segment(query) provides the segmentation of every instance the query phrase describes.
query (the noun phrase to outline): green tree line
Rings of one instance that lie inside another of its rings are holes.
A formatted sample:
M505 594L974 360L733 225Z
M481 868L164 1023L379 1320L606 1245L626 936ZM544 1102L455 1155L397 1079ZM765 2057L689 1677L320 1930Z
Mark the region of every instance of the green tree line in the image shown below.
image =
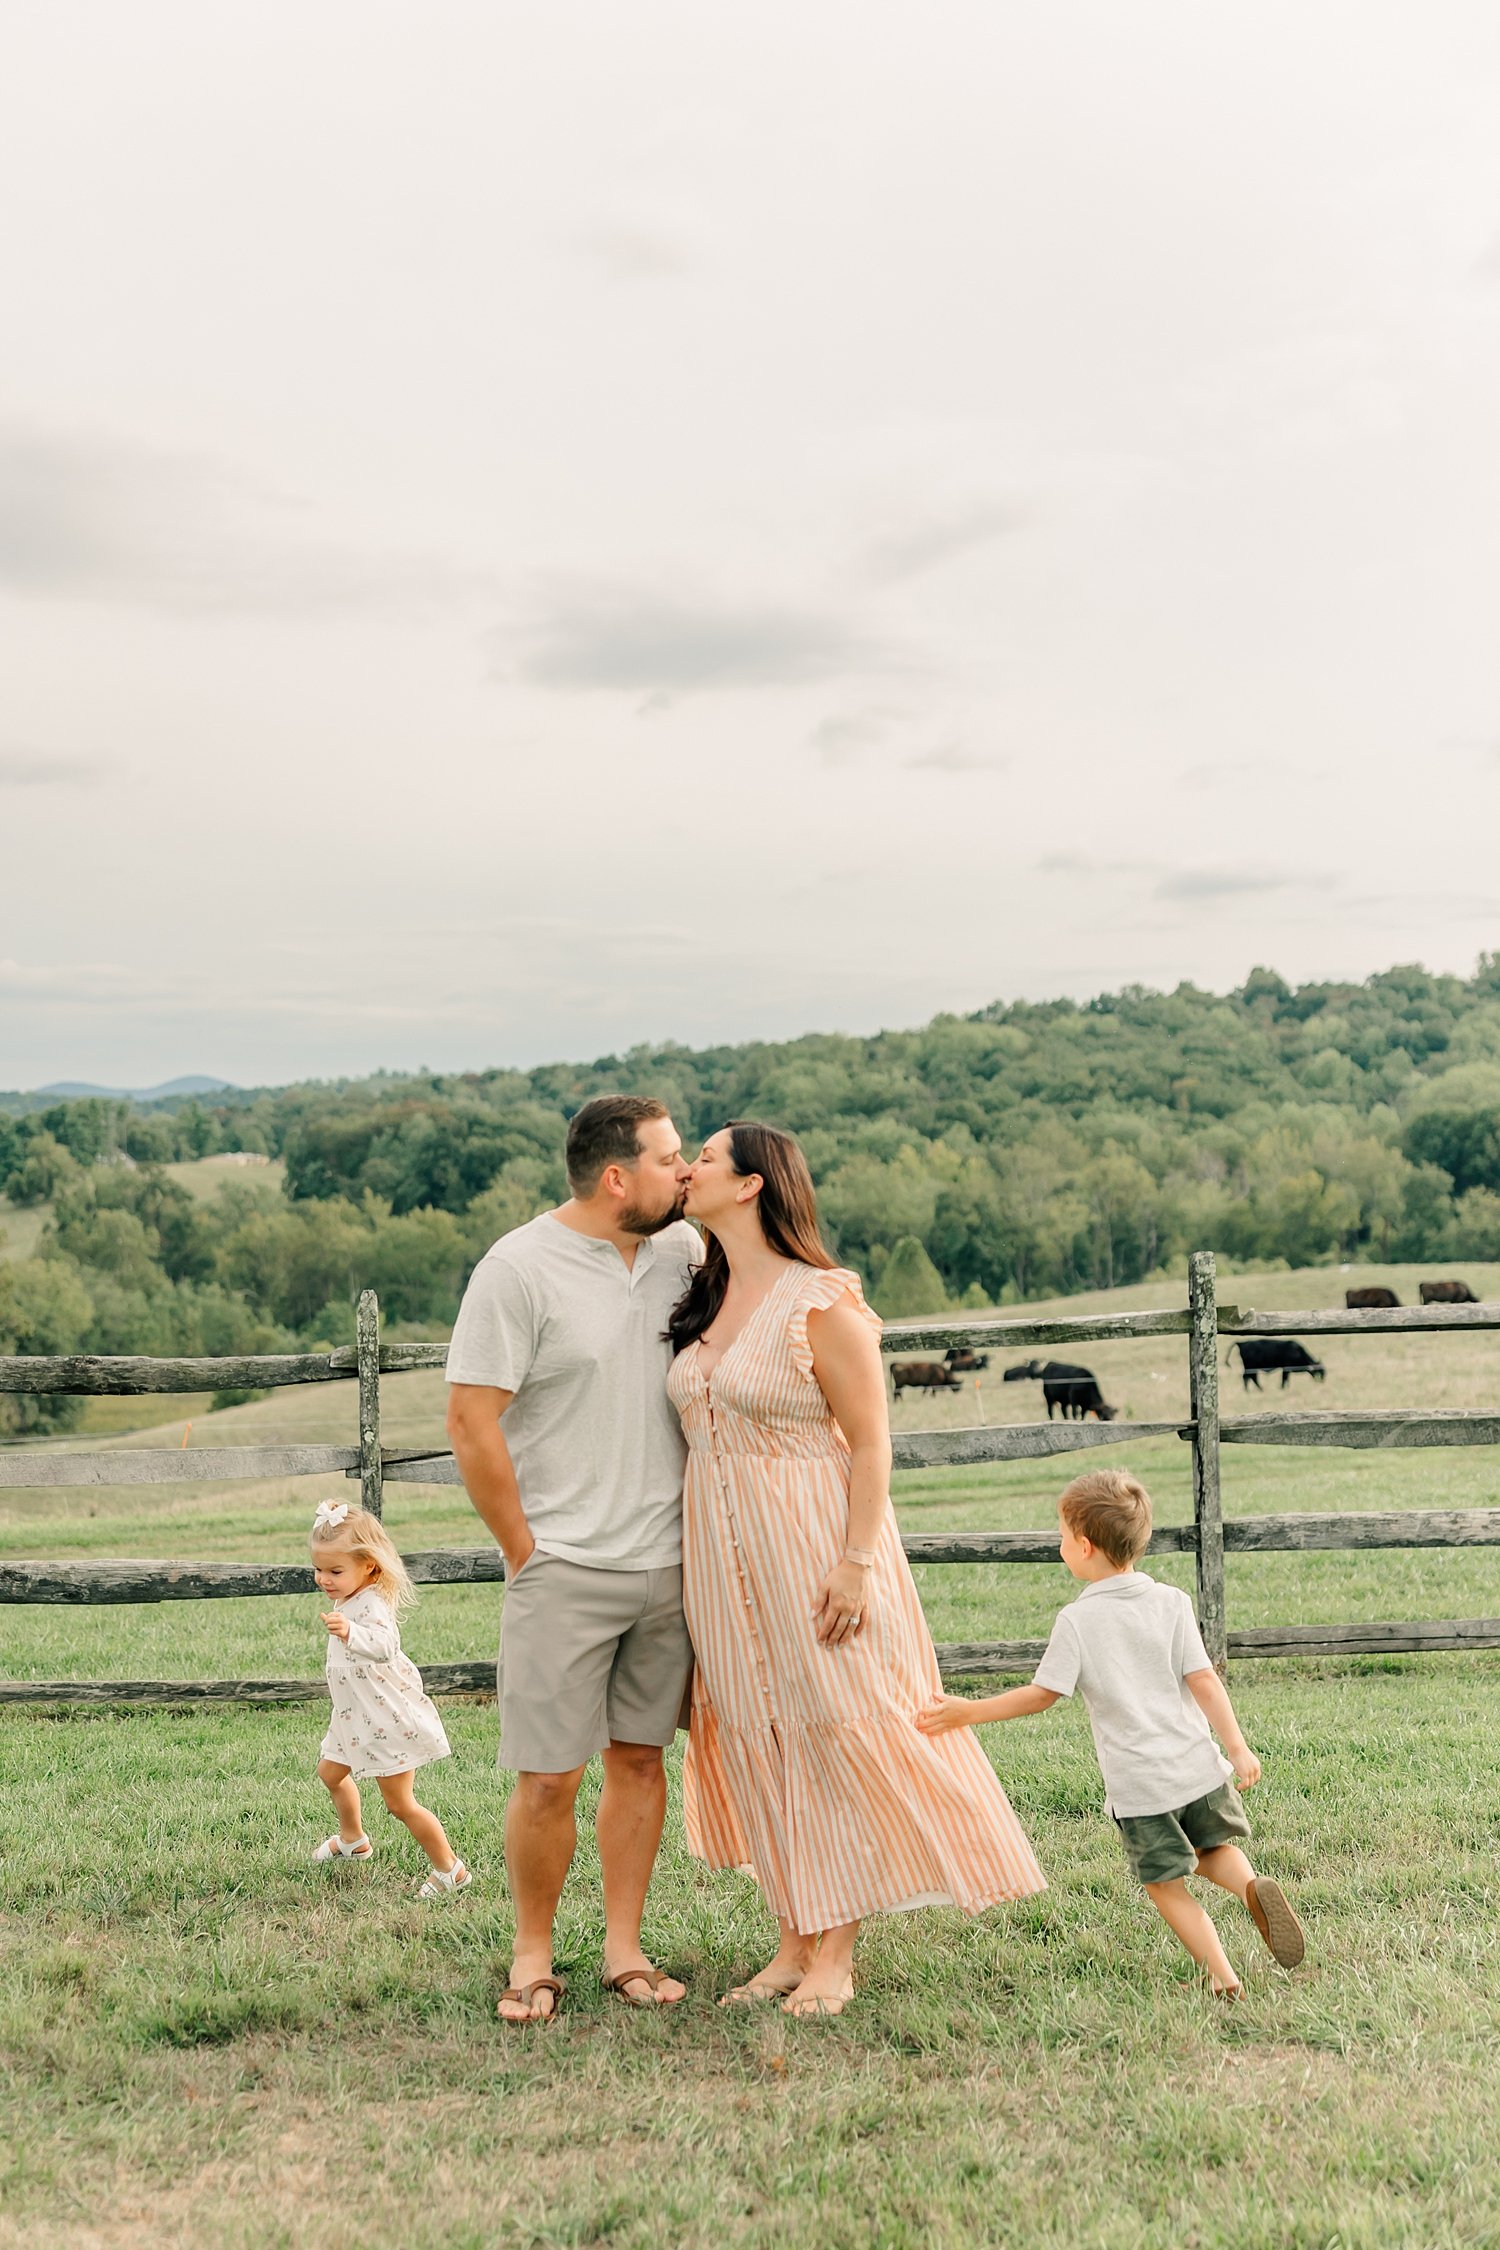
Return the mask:
M347 1339L357 1290L375 1285L391 1323L430 1328L450 1321L468 1271L490 1240L564 1194L560 1157L567 1118L590 1095L613 1090L659 1094L692 1144L734 1116L762 1116L802 1137L835 1249L864 1273L884 1311L911 1312L1116 1286L1180 1264L1188 1248L1208 1244L1236 1262L1500 1258L1500 956L1486 955L1468 980L1401 966L1359 983L1293 986L1260 969L1235 993L1131 988L1087 1002L997 1003L968 1017L940 1016L920 1030L712 1047L653 1046L576 1065L303 1084L139 1107L123 1101L0 1102L0 1193L51 1209L35 1258L0 1262L0 1351L232 1351ZM238 1181L210 1202L194 1202L162 1166L234 1149L283 1159L285 1191Z

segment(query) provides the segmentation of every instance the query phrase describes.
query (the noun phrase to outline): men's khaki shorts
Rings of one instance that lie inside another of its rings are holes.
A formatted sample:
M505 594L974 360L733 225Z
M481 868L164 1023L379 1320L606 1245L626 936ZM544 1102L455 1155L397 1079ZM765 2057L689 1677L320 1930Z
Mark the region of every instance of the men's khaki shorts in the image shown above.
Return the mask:
M693 1656L683 1613L681 1567L636 1572L586 1567L537 1548L507 1588L503 1609L497 1678L501 1721L499 1764L505 1769L541 1773L568 1773L613 1742L666 1746L685 1719Z

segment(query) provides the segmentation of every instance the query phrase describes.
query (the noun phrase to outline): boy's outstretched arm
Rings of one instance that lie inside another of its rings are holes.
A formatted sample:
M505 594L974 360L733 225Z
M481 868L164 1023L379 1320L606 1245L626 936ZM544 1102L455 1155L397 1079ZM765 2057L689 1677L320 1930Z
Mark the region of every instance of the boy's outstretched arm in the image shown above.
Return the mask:
M918 1715L917 1725L925 1734L936 1735L974 1724L1011 1719L1042 1712L1060 1699L1055 1692L1028 1684L993 1697L972 1699L943 1695Z
M1185 1683L1219 1739L1233 1767L1238 1784L1243 1789L1254 1785L1261 1777L1261 1763L1246 1742L1224 1685L1214 1670L1206 1669L1184 1674Z

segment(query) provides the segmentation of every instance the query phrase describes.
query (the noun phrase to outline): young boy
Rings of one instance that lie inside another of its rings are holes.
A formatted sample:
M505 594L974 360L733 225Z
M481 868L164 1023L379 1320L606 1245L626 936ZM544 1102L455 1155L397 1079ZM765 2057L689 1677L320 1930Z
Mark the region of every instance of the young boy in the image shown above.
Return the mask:
M1134 1569L1151 1536L1151 1502L1141 1483L1121 1470L1082 1474L1059 1499L1061 1561L1084 1584L1081 1596L1059 1614L1033 1683L984 1700L943 1696L917 1720L926 1734L1037 1713L1079 1689L1087 1706L1107 1795L1133 1873L1169 1927L1208 1975L1215 1995L1237 2000L1243 1989L1208 1915L1186 1890L1184 1878L1195 1873L1238 1896L1277 1962L1293 1968L1305 1955L1303 1931L1278 1884L1256 1874L1238 1844L1251 1830L1235 1790L1225 1778L1232 1770L1241 1790L1259 1781L1262 1766L1244 1740L1225 1688L1209 1663L1188 1596ZM1228 1764L1214 1749L1210 1725L1228 1753Z

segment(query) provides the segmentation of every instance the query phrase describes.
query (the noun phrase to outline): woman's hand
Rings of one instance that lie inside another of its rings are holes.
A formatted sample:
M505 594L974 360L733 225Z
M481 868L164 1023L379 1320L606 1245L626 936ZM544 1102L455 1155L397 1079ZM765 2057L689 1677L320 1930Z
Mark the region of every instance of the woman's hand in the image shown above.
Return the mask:
M819 1591L813 1615L817 1640L828 1645L840 1645L854 1638L862 1630L868 1614L870 1567L842 1560L828 1575Z
M321 1619L331 1636L347 1643L350 1633L350 1620L338 1611L333 1613L320 1613Z

